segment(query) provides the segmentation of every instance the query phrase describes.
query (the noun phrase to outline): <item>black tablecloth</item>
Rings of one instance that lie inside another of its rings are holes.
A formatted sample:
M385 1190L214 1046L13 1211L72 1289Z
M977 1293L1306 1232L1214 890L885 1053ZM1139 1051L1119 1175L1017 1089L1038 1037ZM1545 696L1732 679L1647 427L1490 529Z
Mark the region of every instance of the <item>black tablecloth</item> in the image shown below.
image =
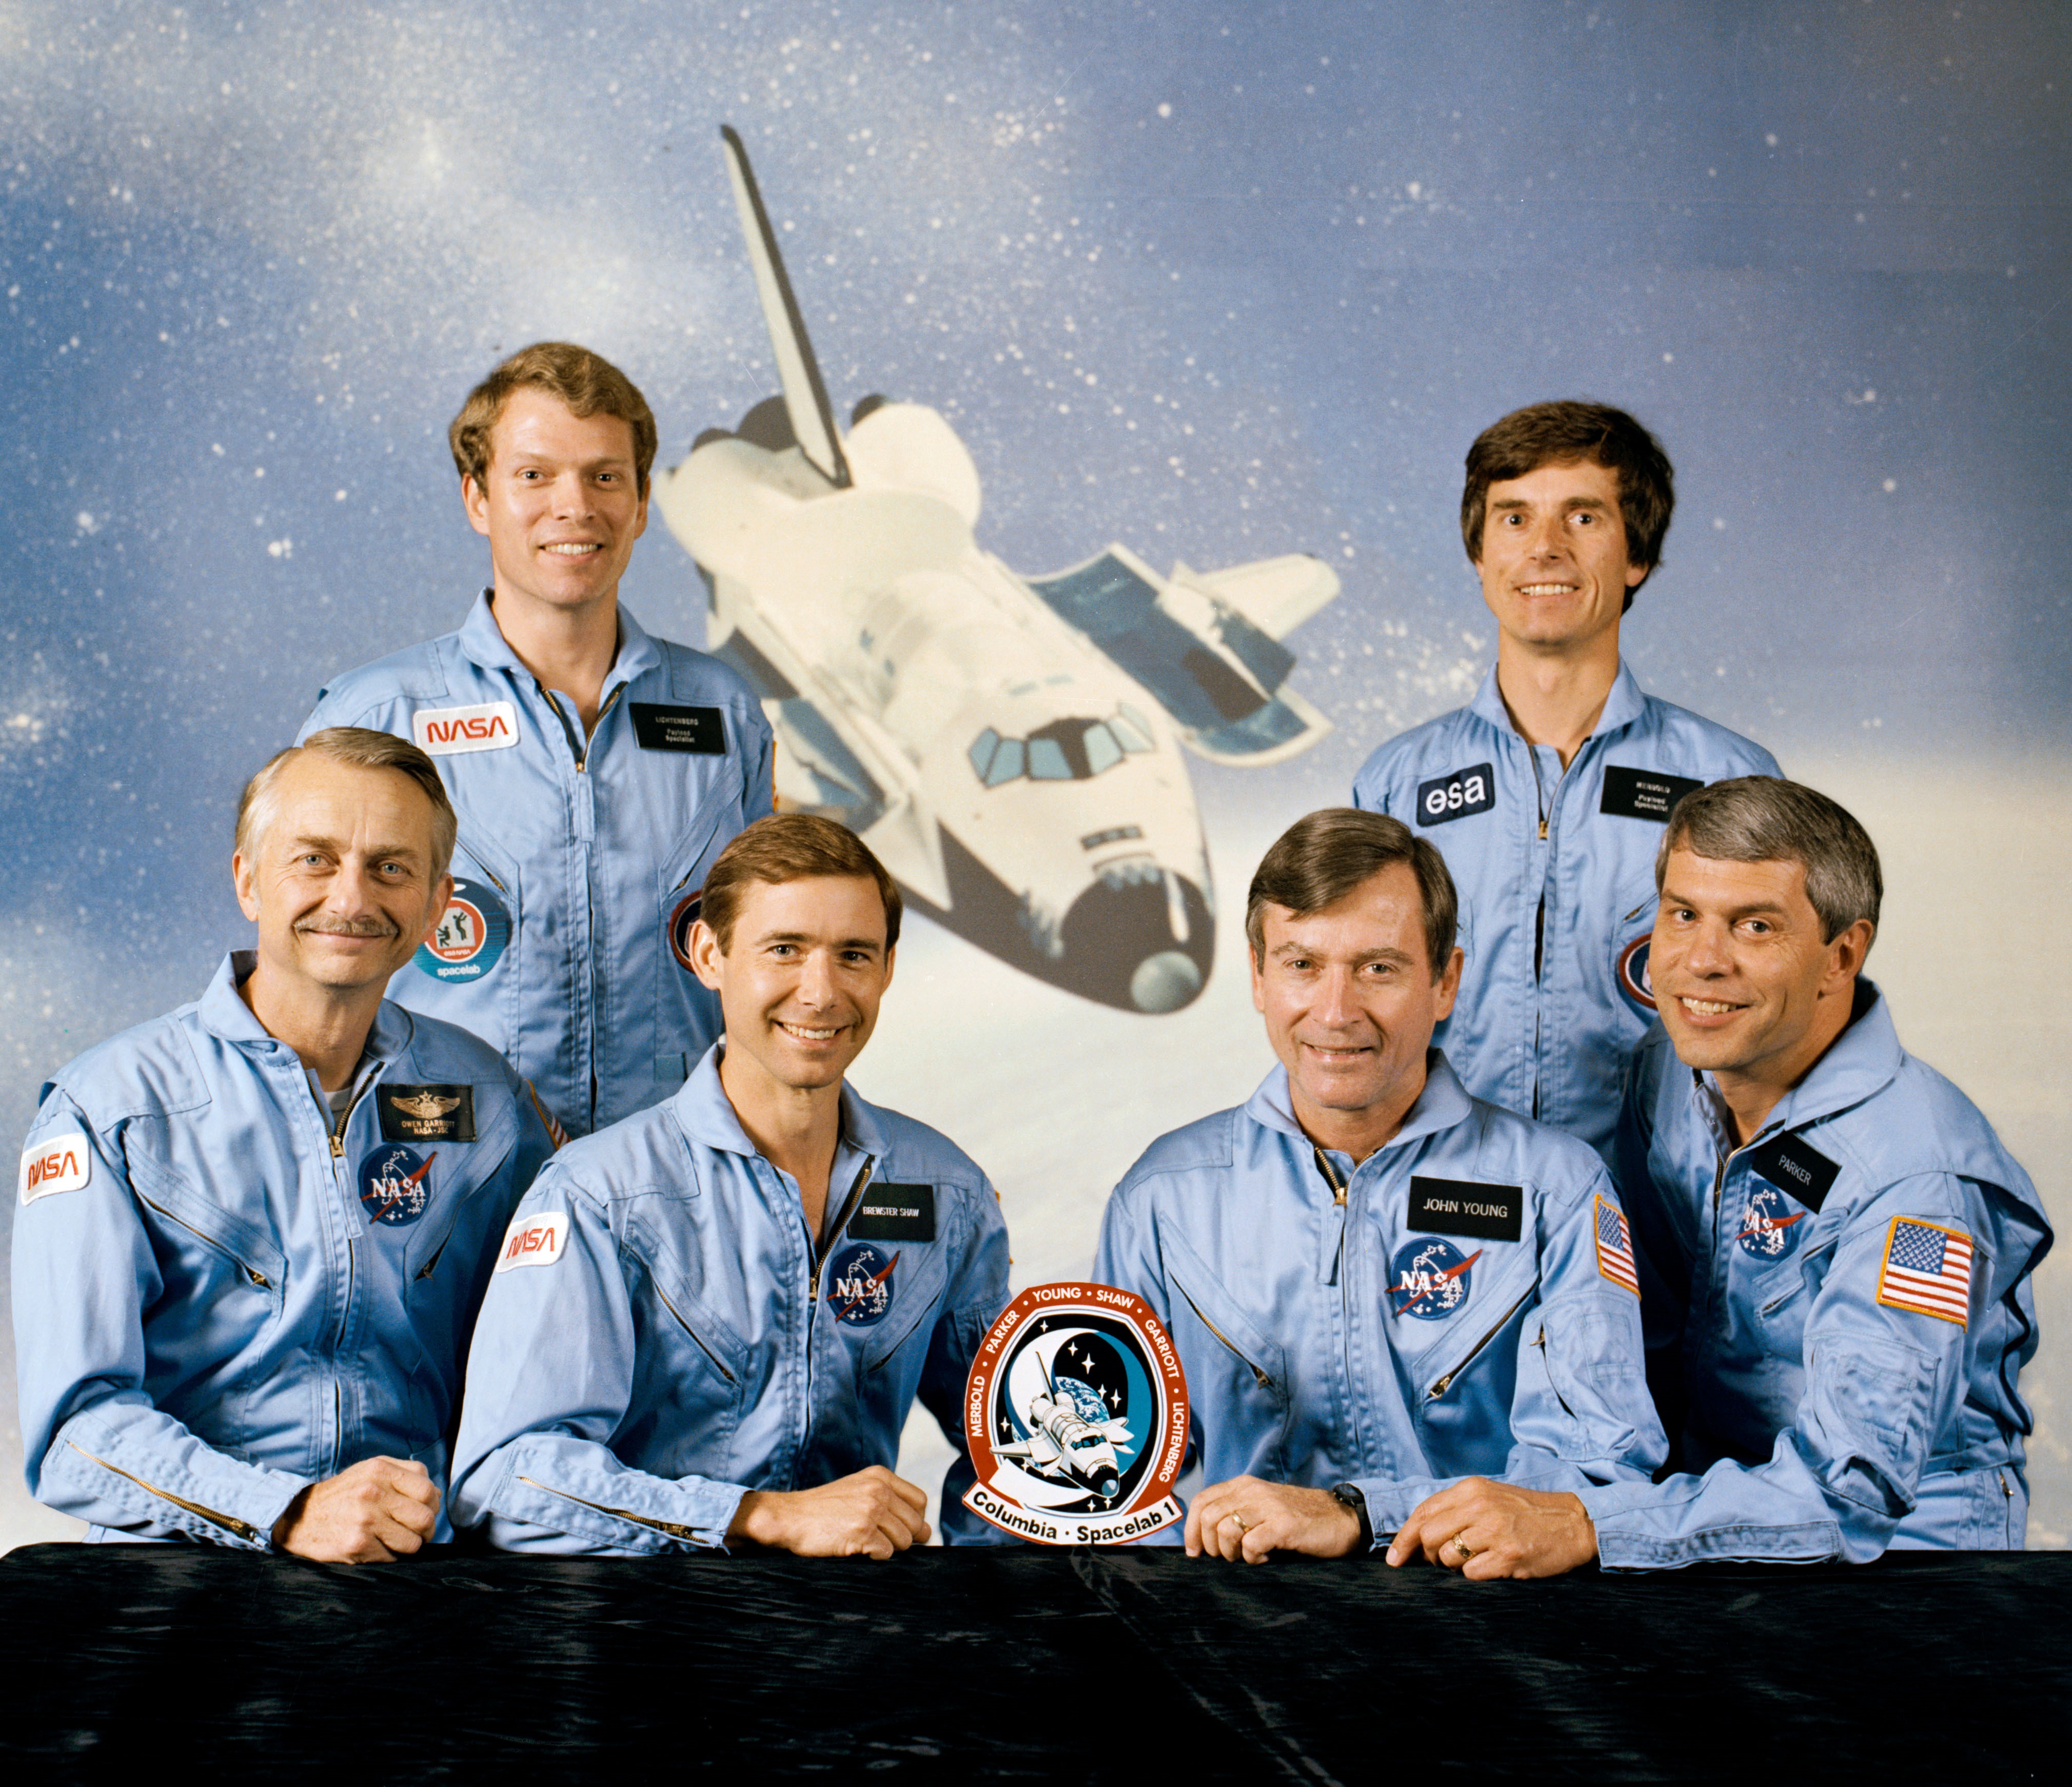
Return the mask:
M406 1778L650 1779L665 1771L761 1778L877 1774L943 1780L1424 1781L1523 1774L1544 1780L2054 1780L2072 1770L2072 1554L1896 1555L1868 1568L1713 1568L1638 1579L1587 1572L1545 1583L1472 1583L1428 1569L1283 1559L1250 1569L1156 1551L918 1551L887 1564L771 1557L547 1561L454 1554L359 1570L186 1547L39 1546L0 1560L0 1752L50 1775L153 1779L184 1763L244 1778L402 1773Z

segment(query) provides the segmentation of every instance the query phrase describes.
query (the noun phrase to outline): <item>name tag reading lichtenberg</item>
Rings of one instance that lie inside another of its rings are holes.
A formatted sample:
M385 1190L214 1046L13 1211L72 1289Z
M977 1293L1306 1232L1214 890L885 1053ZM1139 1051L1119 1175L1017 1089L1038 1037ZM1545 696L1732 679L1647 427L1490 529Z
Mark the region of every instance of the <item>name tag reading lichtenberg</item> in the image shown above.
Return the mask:
M1411 1182L1408 1226L1419 1232L1465 1235L1486 1239L1515 1242L1521 1240L1523 1200L1522 1187L1416 1176Z
M719 708L669 706L634 702L629 706L638 743L643 749L712 755L723 754L726 748L723 718Z

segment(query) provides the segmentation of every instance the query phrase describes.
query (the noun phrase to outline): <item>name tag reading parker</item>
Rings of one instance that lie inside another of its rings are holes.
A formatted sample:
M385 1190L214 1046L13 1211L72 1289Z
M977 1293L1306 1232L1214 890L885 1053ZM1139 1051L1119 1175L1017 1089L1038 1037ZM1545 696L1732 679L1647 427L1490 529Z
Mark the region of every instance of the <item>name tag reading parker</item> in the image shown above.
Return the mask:
M861 1202L847 1225L846 1233L851 1240L933 1242L936 1233L934 1185L924 1184L913 1185L876 1183L867 1187Z
M1411 1229L1426 1233L1457 1234L1515 1243L1522 1238L1523 1194L1522 1187L1416 1176L1412 1180L1408 1221Z
M377 1085L376 1096L381 1134L384 1141L446 1141L473 1143L476 1138L472 1085L420 1085L383 1083Z
M706 755L723 755L726 748L723 716L718 708L632 702L629 706L638 743L642 749Z

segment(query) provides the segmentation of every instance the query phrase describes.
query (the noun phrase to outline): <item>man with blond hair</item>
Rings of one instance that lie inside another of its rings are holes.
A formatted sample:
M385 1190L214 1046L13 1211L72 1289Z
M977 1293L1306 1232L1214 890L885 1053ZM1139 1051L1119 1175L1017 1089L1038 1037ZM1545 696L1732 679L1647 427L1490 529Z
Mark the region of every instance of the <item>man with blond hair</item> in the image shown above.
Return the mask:
M649 636L619 601L619 583L646 521L657 430L647 403L623 373L586 348L549 341L511 356L472 392L448 432L468 522L488 540L493 578L459 630L334 679L303 729L351 723L413 738L438 764L459 817L454 891L429 940L390 988L397 1002L463 1026L495 1045L532 1083L569 1133L582 1135L668 1097L718 1032L717 1007L693 973L687 949L706 868L734 833L772 809L772 739L758 700L737 673L701 652Z
M90 1049L45 1085L22 1162L13 1246L14 1311L27 1479L38 1499L89 1522L90 1540L201 1541L336 1562L379 1562L450 1535L442 1502L450 1431L472 1320L508 1215L552 1145L521 1080L477 1038L384 1000L386 981L430 932L449 900L455 819L434 765L414 745L380 732L335 728L275 756L245 789L231 866L240 907L257 924L257 950L230 954L201 999Z

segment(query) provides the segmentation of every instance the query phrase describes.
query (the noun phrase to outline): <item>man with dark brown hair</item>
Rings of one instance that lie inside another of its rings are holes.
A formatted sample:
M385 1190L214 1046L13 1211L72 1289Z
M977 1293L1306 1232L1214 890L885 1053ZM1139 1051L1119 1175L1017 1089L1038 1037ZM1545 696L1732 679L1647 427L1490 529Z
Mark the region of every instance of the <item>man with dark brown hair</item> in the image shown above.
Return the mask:
M647 635L618 600L620 581L646 520L657 433L648 406L622 372L586 348L542 342L511 356L471 393L449 433L468 521L488 540L494 579L459 631L342 676L323 691L302 733L345 723L412 737L439 765L460 817L454 896L430 940L390 988L397 1002L458 1023L490 1041L529 1078L571 1134L584 1134L666 1097L718 1032L717 1008L691 969L686 948L705 868L734 834L771 809L771 736L758 700L737 674L706 654Z
M1498 630L1497 660L1473 703L1407 731L1375 751L1355 778L1354 804L1401 818L1440 846L1460 891L1461 998L1438 1036L1470 1092L1610 1149L1626 1064L1655 1012L1646 965L1655 905L1652 864L1662 824L1682 793L1720 777L1777 772L1769 752L1708 720L1642 693L1619 656L1620 623L1635 593L1658 567L1675 500L1671 464L1651 434L1624 411L1572 400L1536 405L1506 416L1479 436L1468 454L1461 519L1464 544Z

